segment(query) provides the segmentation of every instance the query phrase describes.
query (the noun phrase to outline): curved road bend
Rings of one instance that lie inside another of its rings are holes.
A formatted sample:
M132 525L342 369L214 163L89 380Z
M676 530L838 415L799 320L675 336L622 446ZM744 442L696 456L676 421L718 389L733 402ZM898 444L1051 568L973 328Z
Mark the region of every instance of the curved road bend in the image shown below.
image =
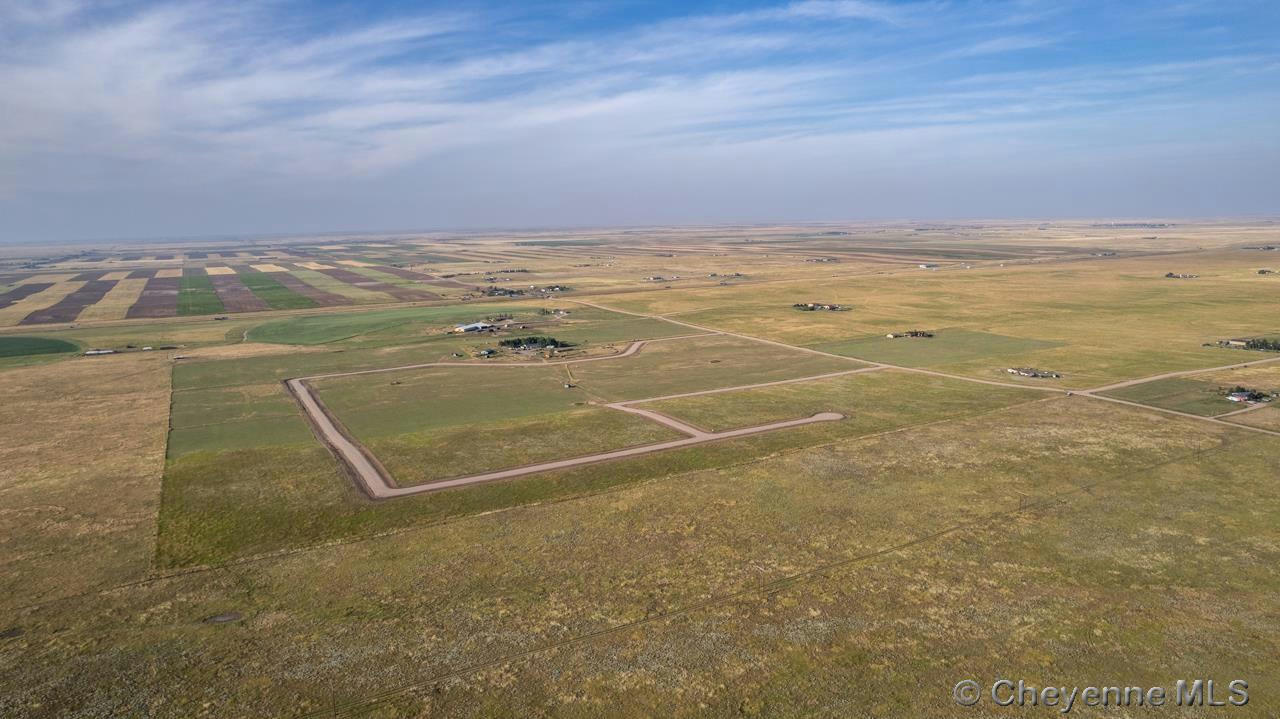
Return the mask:
M368 495L379 499L381 492L391 487L382 469L373 463L358 444L339 428L319 402L303 379L290 379L285 381L286 386L302 406L314 429L324 443L334 450L358 483Z

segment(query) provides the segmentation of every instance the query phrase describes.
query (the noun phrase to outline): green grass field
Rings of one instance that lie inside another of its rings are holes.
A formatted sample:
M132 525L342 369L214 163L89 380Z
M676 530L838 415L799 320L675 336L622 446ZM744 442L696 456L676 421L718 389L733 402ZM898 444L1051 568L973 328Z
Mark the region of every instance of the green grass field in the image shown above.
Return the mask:
M437 361L450 357L451 351L465 347L459 339L442 336L438 340L405 347L384 348L336 349L313 352L248 357L239 359L183 362L174 367L174 390L199 389L270 383L293 377Z
M424 430L395 435L367 437L357 434L401 486L578 456L681 438L685 435L652 421L616 410L596 407L583 407L568 411Z
M457 324L478 321L489 315L512 314L531 319L535 316L528 308L490 304L396 309L364 312L352 312L296 317L266 322L251 329L247 338L253 341L304 345L325 344L373 333L380 333L393 328L423 327L442 332Z
M821 412L837 412L846 416L845 420L821 426L824 432L833 436L858 435L955 416L964 416L1015 403L1043 398L1042 394L1034 391L970 384L932 376L889 370L740 391L665 400L637 405L675 417L710 431L719 431L808 416Z
M175 391L172 396L167 456L172 459L196 452L214 453L267 447L304 446L319 446L297 405L279 382L263 384Z
M166 512L219 514L211 526L191 516L176 521L165 561L177 564L220 560L319 539L320 523L306 522L306 532L261 528L275 523L272 494L298 513L308 504L316 515L330 517L331 538L389 529L527 502L560 498L681 472L721 466L753 457L951 418L967 417L1039 398L1039 393L882 370L837 379L654 403L652 407L715 430L835 410L847 413L848 419L619 461L403 499L378 505L387 509L373 512L325 453L328 470L318 471L319 458L308 459L292 474L277 467L318 446L278 383L244 384L213 389L176 391L166 481ZM334 415L377 456L401 483L410 484L679 437L665 427L619 411L590 407L584 390L563 388L563 367L499 367L447 367L317 380L313 384ZM230 492L226 500L179 501L187 488L204 496L203 482ZM695 367L692 378L664 378L672 386L706 383ZM217 470L222 456L245 468L239 475ZM342 485L317 489L320 481ZM262 465L258 476L248 467Z
M243 271L238 274L239 279L258 297L268 304L273 309L304 309L319 306L315 301L296 292L280 283L267 273L255 271Z
M1056 347L1062 343L1024 338L1010 337L984 332L955 328L933 330L936 336L928 338L887 338L884 334L834 342L828 342L811 345L814 349L885 363L914 367L935 367L986 357L996 358L1021 356L1027 352Z
M210 278L202 270L194 269L186 269L182 275L178 299L178 315L183 316L213 314L225 311L225 307L217 295Z
M1229 388L1219 383L1191 377L1177 377L1144 383L1110 391L1106 395L1163 408L1205 416L1212 416L1243 408L1227 400L1223 394Z
M471 367L440 367L316 380L312 383L324 402L352 432L361 437L392 435L432 428L479 423L567 411L585 404L590 398L581 388L564 389L565 371L559 367L509 367L494 365Z
M863 365L855 361L833 358L727 336L704 336L649 343L637 354L622 360L586 363L572 366L572 373L579 386L590 392L613 401L644 398L676 393L764 382L852 369Z
M281 383L265 383L212 389L197 389L174 392L169 424L176 429L181 429L217 423L297 415L298 405L287 393Z
M7 358L51 354L58 354L78 351L80 347L72 342L59 339L40 337L12 336L0 336L0 358Z

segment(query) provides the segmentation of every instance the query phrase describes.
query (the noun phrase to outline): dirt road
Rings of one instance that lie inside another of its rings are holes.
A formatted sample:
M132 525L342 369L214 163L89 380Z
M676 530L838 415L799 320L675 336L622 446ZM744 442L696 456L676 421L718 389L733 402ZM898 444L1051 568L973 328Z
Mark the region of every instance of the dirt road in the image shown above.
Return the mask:
M781 347L866 363L880 369L888 368L975 383L1058 393L1067 392L1061 388L1041 387L983 379L923 369L878 362L860 358L835 354L748 335L718 330L674 319L661 315L647 315L613 308L581 300L568 300L581 304L604 310L653 319L658 319L686 327L740 338ZM1229 422L1213 417L1207 417L1138 403L1107 396L1098 393L1162 379L1199 374L1226 369L1240 368L1280 361L1280 356L1213 367L1171 372L1125 381L1090 389L1069 391L1069 394L1126 405L1218 424L1249 431L1280 436L1280 432L1257 427Z
M512 478L558 469L562 469L789 428L814 423L844 419L843 414L824 412L808 417L719 432L708 432L655 411L632 406L641 403L673 398L742 390L821 379L882 369L878 367L867 367L820 375L607 404L603 406L637 415L671 428L688 436L681 439L471 475L401 488L389 473L340 423L327 409L309 385L310 380L408 370L438 366L491 367L539 367L626 358L633 355L647 344L653 342L703 336L699 334L632 342L621 354L553 362L516 364L498 363L488 364L453 362L437 362L285 379L285 387L298 401L319 439L335 453L355 482L373 499L387 499Z
M1063 389L987 380L924 369L870 361L743 334L718 330L658 315L648 315L616 309L581 300L569 301L608 311L660 320L700 331L696 334L634 341L621 353L607 356L534 363L512 363L436 362L311 376L286 380L285 385L298 400L318 437L332 449L354 479L371 498L384 499L423 493L618 459L820 422L842 419L843 415L826 412L803 418L720 432L709 432L655 411L633 406L654 401L704 395L816 380L864 372L892 369L982 384L1058 393ZM473 367L540 367L619 359L634 355L649 343L709 335L725 335L793 350L867 364L856 369L813 376L610 403L603 406L641 416L687 435L682 439L437 481L409 487L399 487L388 472L340 424L327 410L306 382L318 379L391 372L442 366ZM1111 402L1270 435L1280 436L1280 432L1127 401L1097 393L1162 379L1280 361L1280 356L1216 367L1173 372L1126 381L1073 393L1087 398Z
M678 320L662 315L648 315L616 309L582 300L569 300L569 301L603 310L652 319L656 319L705 332L724 335L798 351L849 361L856 361L877 368L890 368L914 373L961 380L974 383L1056 393L1063 393L1063 389L980 379L925 369L892 364L851 356L837 354L802 346L793 345L778 341L728 331L720 330Z
M1248 361L1213 367L1171 372L1125 381L1081 391L1081 394L1090 394L1115 390L1139 384L1166 379L1205 373L1221 370L1243 368L1280 361L1280 356Z

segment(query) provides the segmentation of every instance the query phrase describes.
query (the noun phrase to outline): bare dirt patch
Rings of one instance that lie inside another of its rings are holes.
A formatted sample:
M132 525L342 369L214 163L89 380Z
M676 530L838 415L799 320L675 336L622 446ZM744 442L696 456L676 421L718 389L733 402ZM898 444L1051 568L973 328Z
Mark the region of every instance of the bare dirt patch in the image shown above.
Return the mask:
M196 359L230 359L280 354L292 354L303 352L323 351L322 347L293 346L250 342L231 345L224 345L205 347L183 352L189 357Z
M257 296L247 287L243 283L237 274L232 276L211 276L210 279L218 297L222 302L227 312L249 312L269 309L267 303Z
M149 278L136 303L126 312L126 317L130 318L149 317L169 317L176 316L178 311L177 304L181 277L159 278L154 276L154 270L139 270L131 274L129 278L137 278L139 272L150 272Z

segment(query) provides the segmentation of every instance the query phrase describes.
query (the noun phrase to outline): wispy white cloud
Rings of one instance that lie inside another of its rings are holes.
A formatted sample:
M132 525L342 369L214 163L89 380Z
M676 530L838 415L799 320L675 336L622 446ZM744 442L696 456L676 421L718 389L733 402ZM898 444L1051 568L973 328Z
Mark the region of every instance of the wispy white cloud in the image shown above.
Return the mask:
M791 143L827 142L839 152L871 152L868 138L937 138L944 127L967 138L1053 124L1148 106L1195 106L1206 94L1206 77L1276 77L1276 54L1206 51L1183 59L1106 58L1020 64L1010 58L1039 58L1089 39L1082 26L1062 23L1062 8L1034 0L967 6L944 2L889 3L866 0L800 0L755 10L674 17L564 36L517 12L499 16L477 10L430 12L373 21L307 17L290 4L241 5L198 0L174 3L0 0L0 38L13 40L0 50L0 103L7 111L0 128L0 184L13 197L52 190L92 193L114 172L139 186L282 181L301 183L333 178L367 183L415 168L431 173L442 161L487 164L534 149L603 156L684 152L692 159L709 147L783 148Z
M1068 39L1062 37L1019 35L1012 35L980 40L969 45L957 48L943 54L947 58L962 58L1005 53L1042 48L1060 43Z

